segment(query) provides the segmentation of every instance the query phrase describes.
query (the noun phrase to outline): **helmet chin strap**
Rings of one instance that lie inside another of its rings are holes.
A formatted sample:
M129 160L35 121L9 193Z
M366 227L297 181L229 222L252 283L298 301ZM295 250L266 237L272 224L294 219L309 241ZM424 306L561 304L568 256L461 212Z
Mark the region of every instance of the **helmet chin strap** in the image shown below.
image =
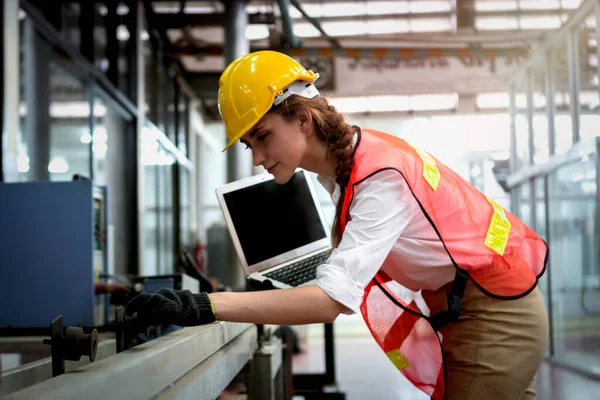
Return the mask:
M302 97L310 99L315 97L319 95L319 92L315 86L314 83L305 81L296 81L284 88L281 95L276 95L273 104L276 106L280 105L283 101L292 95L298 95Z

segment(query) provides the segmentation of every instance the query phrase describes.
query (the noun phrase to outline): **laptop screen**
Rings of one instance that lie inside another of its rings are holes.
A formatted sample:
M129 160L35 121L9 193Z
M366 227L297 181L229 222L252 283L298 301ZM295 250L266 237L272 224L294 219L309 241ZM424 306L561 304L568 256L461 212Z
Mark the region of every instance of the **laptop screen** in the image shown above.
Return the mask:
M274 179L231 192L223 194L235 230L248 265L252 265L327 237L303 172L296 172L287 184L279 185Z

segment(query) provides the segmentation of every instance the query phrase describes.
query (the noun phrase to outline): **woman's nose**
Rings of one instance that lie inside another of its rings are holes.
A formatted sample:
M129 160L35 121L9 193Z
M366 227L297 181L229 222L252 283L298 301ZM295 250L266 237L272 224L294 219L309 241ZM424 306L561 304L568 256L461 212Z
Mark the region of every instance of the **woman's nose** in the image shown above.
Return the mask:
M253 161L253 165L256 167L260 166L265 161L265 157L264 157L262 152L257 150L258 149L253 149L252 152Z

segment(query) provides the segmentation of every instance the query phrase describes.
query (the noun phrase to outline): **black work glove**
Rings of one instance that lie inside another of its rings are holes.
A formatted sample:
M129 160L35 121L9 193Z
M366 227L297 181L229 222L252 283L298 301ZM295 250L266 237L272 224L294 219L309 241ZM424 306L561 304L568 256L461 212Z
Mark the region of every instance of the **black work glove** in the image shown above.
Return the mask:
M133 325L142 326L146 326L168 324L183 326L194 326L211 323L216 320L210 299L207 293L200 293L194 294L188 290L161 289L154 293L142 293L132 299L126 306L125 315L133 318L129 320Z

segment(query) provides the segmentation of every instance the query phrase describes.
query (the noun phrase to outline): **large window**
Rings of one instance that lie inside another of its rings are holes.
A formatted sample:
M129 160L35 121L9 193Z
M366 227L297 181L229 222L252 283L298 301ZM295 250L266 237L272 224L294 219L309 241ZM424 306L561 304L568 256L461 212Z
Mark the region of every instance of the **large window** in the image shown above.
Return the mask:
M89 133L89 117L91 110L87 101L86 87L82 81L78 79L57 63L53 62L50 65L50 139L50 153L48 168L51 180L70 180L76 173L90 178L90 148L88 139ZM106 111L99 107L93 111L95 116L101 115ZM32 103L27 99L28 106Z
M144 170L144 184L143 247L142 274L169 274L174 272L174 226L173 165L176 157L164 146L164 135L153 125L148 122L142 131L141 146L141 159Z
M22 46L22 74L20 80L22 84L22 100L20 111L22 118L21 142L17 165L21 181L30 180L48 180L58 181L71 180L75 174L91 177L91 168L89 117L92 110L96 116L106 112L101 107L91 110L87 98L86 83L71 72L68 65L58 62L54 52L30 24L24 31Z
M595 370L600 367L600 339L598 335L600 324L600 274L598 262L596 160L595 156L563 167L549 176L550 256L552 275L551 284L554 351L557 359L586 369Z

